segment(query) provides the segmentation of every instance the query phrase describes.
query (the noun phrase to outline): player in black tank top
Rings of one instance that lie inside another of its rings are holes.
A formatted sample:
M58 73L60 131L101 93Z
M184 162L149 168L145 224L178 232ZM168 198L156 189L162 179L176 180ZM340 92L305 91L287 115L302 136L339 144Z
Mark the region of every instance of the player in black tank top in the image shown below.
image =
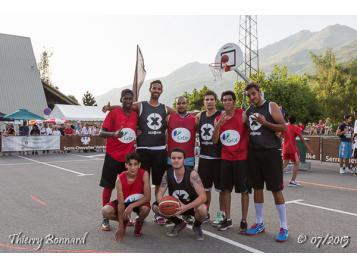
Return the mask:
M283 186L282 161L280 140L275 133L286 131L286 123L277 103L265 101L257 84L252 83L246 86L245 91L250 101L251 106L246 112L246 117L250 130L248 162L248 178L254 189L254 199L256 214L256 223L245 233L248 235L255 235L261 233L265 230L265 225L263 219L263 205L264 199L263 195L264 183L266 184L266 188L272 192L278 212L280 221L280 230L276 238L276 242L285 242L288 238L288 230L286 216L285 200L282 192Z
M172 167L164 175L159 190L156 195L156 199L157 203L153 204L153 210L155 213L159 213L158 204L163 197L167 189L168 189L170 195L180 200L181 205L175 216L169 218L175 225L171 231L166 234L169 236L177 236L180 231L186 226L186 222L177 216L190 215L194 216L195 220L193 227L193 231L195 232L197 240L203 240L203 234L201 225L203 220L207 217L207 208L205 204L206 200L206 196L205 191L198 173L194 170L184 166L185 153L182 149L176 148L172 150L170 157L172 162Z

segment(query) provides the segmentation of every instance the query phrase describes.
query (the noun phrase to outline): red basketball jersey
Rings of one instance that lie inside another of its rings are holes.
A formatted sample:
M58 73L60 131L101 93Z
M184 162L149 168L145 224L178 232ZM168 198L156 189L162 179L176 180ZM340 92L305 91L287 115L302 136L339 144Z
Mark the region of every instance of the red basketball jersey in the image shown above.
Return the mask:
M106 144L106 153L110 155L114 160L121 162L125 162L125 156L129 153L134 152L135 148L136 132L138 116L135 111L132 111L128 117L121 108L117 108L108 113L103 123L102 127L107 129L108 132L114 132L121 129L124 135L120 138L114 137L108 137Z
M236 109L233 117L222 124L219 132L220 136L220 140L222 144L221 159L226 160L232 161L243 160L247 160L248 154L248 131L246 126L243 122L243 109ZM220 114L216 119L216 122L218 122L221 116Z
M186 153L186 157L194 157L194 152L196 136L195 121L195 117L192 115L188 115L182 119L179 115L175 113L170 115L168 126L168 153L171 153L172 149L177 148L183 149Z
M129 196L135 194L144 194L144 191L143 186L144 186L143 182L143 178L145 171L144 169L139 168L136 179L134 181L132 184L129 184L127 178L127 171L122 172L119 176L120 181L122 186L123 196L124 194L124 200Z

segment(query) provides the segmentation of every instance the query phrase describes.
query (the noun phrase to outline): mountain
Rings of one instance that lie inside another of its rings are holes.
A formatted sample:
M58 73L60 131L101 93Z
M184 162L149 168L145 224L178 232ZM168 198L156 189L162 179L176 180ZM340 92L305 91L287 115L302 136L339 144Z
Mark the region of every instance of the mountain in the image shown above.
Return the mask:
M296 73L313 72L313 66L310 56L310 52L317 54L322 54L327 48L332 48L339 62L346 62L357 58L357 31L347 26L336 24L325 28L317 32L313 32L306 30L301 31L275 43L269 45L259 50L259 56L260 68L265 72L270 72L274 65L287 65L290 71ZM215 81L207 64L197 62L193 62L183 66L166 76L158 78L163 82L164 89L160 101L168 105L172 105L174 98L182 94L186 91L190 92L195 88L200 89L205 85L219 94L223 91L232 89L237 77L235 73L233 72L223 74L222 81ZM114 89L100 96L96 96L96 101L100 107L109 101L113 104L120 104L120 93L123 88L131 88L131 84L123 87ZM149 83L155 79L151 79L144 82L140 93L139 100L147 100L149 97Z
M236 75L234 72L223 74L221 81L215 81L208 65L197 62L192 62L178 69L166 76L158 78L163 82L163 93L160 98L160 101L165 104L170 106L173 104L174 98L180 96L186 91L191 92L194 88L199 89L206 85L206 86L219 94L225 90L232 90L236 79ZM113 89L103 95L97 96L95 98L99 106L106 104L109 100L112 104L120 104L120 92L125 88L131 88L131 85L127 85L123 87ZM149 99L149 86L150 82L157 79L144 80L145 81L140 91L139 100L145 100Z
M335 25L329 26L317 32L312 32L305 30L299 32L282 40L262 48L259 52L259 59L261 64L260 68L266 72L270 72L274 65L287 65L290 71L296 73L311 72L313 68L309 52L312 52L316 54L322 54L326 49L330 48L334 50L336 54L336 57L347 61L349 53L355 54L357 52L355 44L357 40L357 31L354 29L347 26L337 24Z

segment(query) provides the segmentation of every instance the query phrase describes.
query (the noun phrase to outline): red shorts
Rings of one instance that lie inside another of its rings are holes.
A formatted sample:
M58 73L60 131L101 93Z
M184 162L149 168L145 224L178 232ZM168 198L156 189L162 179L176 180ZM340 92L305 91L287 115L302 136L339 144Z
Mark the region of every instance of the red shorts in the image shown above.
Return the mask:
M118 211L118 200L114 200L109 202L105 205L108 205L114 208L114 209L116 215ZM140 212L140 207L136 207L132 210L137 214L141 213ZM146 203L145 203L141 206L147 206L145 207L151 208L150 203L148 202ZM132 203L125 203L125 208L131 204Z
M294 152L296 153L287 153L289 154L284 153L283 156L283 160L290 160L292 162L300 161L300 156L298 152Z

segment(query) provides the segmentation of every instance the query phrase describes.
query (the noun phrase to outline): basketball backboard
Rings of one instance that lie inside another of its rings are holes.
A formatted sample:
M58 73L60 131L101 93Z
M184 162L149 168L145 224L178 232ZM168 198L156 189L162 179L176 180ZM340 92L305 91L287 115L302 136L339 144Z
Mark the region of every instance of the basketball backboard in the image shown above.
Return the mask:
M243 63L243 54L241 50L237 44L231 43L227 43L221 47L216 55L215 62L216 63L222 63L222 58L224 55L228 56L228 62L225 64L231 68L225 70L225 71L229 71L233 70Z

